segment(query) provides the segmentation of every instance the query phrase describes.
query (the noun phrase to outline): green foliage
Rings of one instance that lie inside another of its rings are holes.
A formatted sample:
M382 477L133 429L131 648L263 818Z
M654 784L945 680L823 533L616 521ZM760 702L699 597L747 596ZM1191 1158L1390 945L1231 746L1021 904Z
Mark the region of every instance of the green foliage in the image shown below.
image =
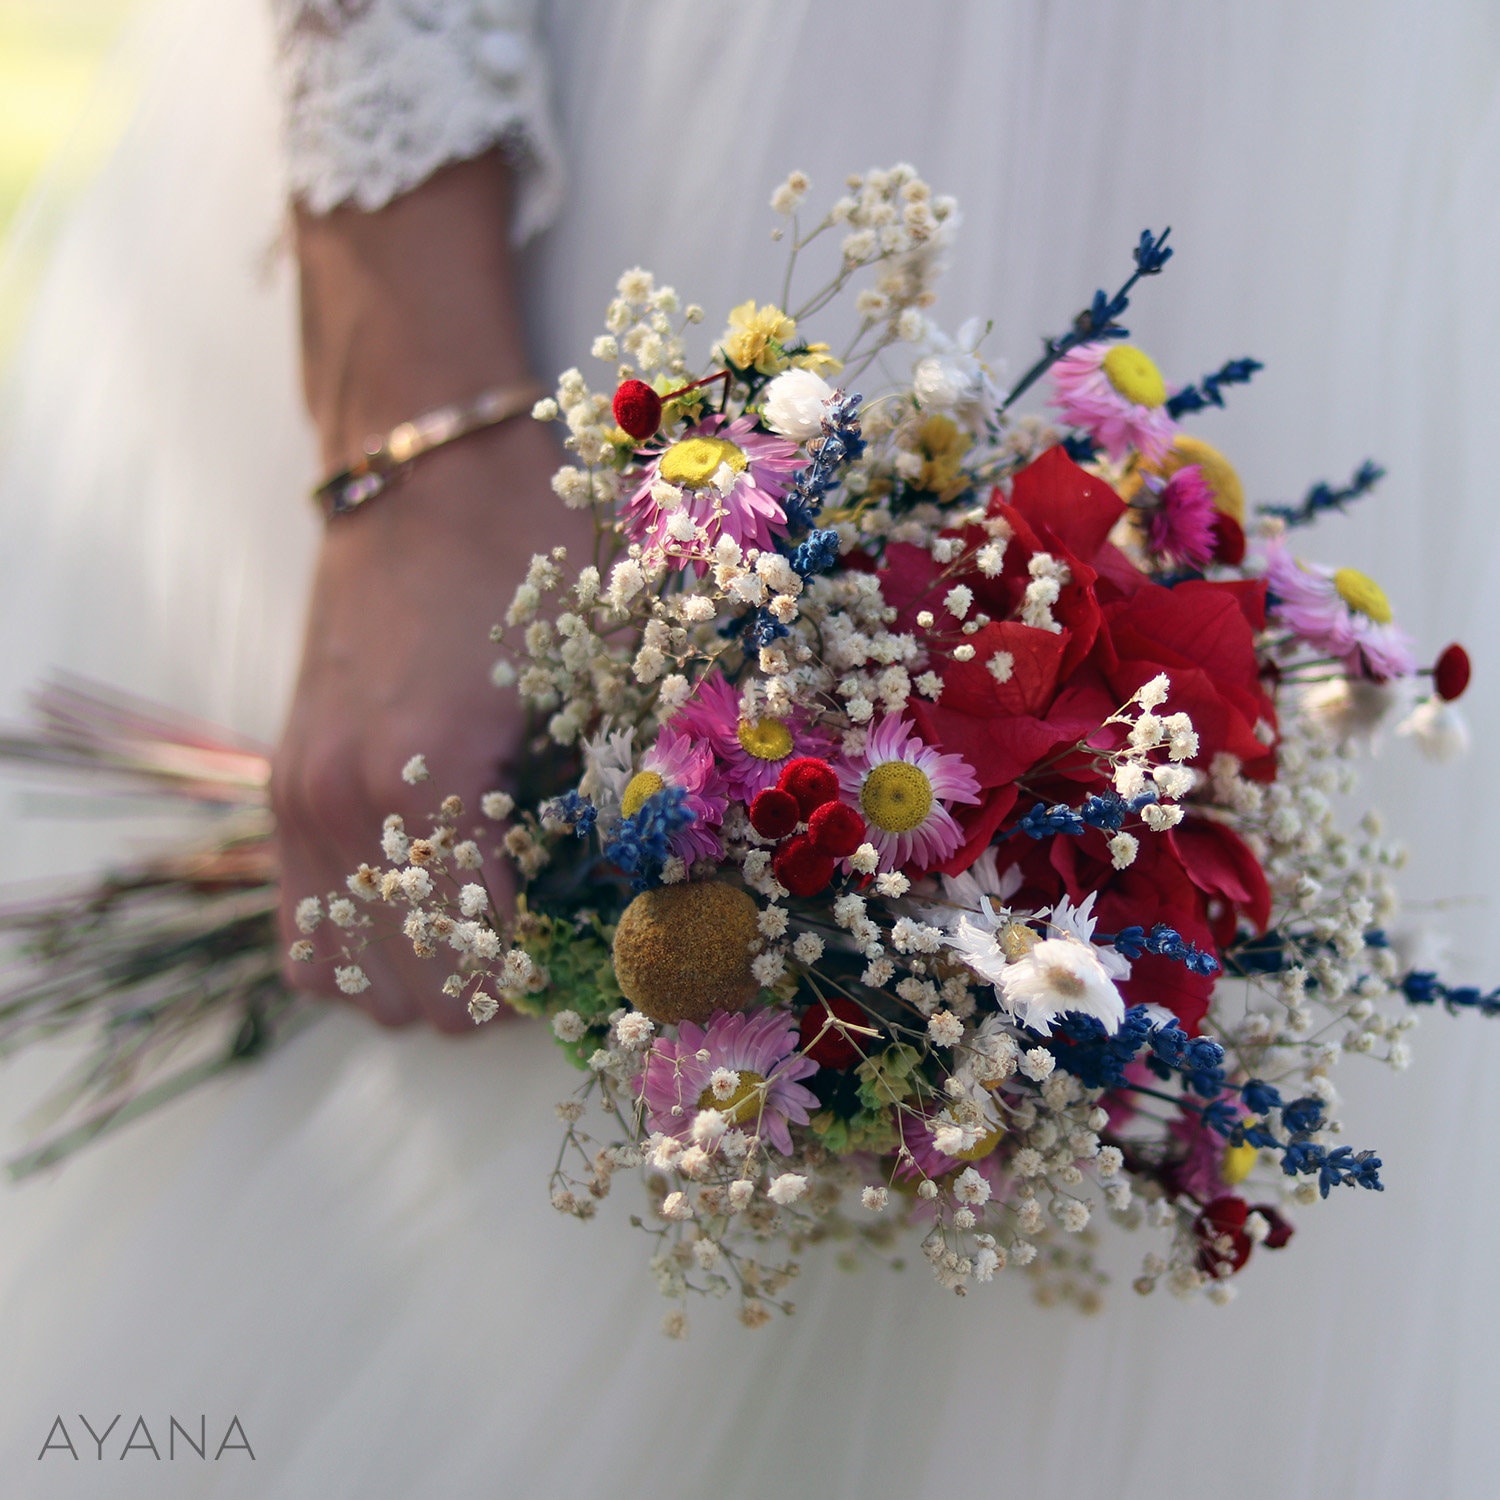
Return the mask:
M905 1043L897 1043L886 1050L865 1059L855 1070L859 1079L858 1096L864 1109L872 1113L883 1110L888 1106L902 1102L923 1088L925 1081L919 1073L923 1055L915 1048Z
M878 1109L860 1109L848 1118L842 1118L832 1110L821 1111L811 1118L809 1125L829 1151L840 1156L856 1151L864 1151L883 1156L895 1151L899 1143L899 1134L890 1109L882 1107Z
M604 925L594 913L586 913L573 920L528 913L516 937L519 944L547 975L547 985L539 994L511 997L511 1007L527 1015L546 1018L570 1009L590 1025L578 1041L558 1043L572 1064L585 1071L595 1051L608 1045L608 1017L625 1003L615 977L612 957L613 927Z

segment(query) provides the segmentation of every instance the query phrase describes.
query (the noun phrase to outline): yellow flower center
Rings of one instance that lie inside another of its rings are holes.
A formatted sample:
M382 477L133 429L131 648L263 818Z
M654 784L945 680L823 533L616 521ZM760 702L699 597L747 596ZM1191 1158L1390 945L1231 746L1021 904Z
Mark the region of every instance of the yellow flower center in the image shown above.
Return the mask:
M900 760L885 761L872 768L865 778L860 791L861 808L869 821L884 832L904 833L920 826L929 814L933 800L932 786L926 774L916 766Z
M680 488L701 489L710 484L721 465L726 464L736 473L742 472L748 465L747 455L737 445L722 439L704 436L682 439L666 450L659 463L659 474L666 481Z
M1155 363L1141 350L1132 346L1116 345L1103 358L1102 369L1114 390L1133 404L1152 408L1162 406L1167 398L1165 383Z
M1339 568L1334 575L1334 586L1340 597L1350 609L1382 625L1391 623L1393 614L1388 598L1381 587L1373 580L1363 573L1351 568Z
M1009 961L1015 962L1026 956L1037 944L1040 940L1035 931L1024 923L1012 922L998 933L996 940Z
M1086 984L1076 973L1060 961L1044 965L1042 976L1053 992L1066 999L1080 999L1086 994Z
M743 749L754 758L769 761L778 761L786 758L793 750L793 737L783 721L773 718L765 718L752 723L746 720L740 720L737 730L737 738Z
M698 1105L700 1109L714 1108L721 1112L730 1127L744 1124L756 1118L760 1112L766 1078L753 1070L739 1070L739 1084L728 1098L721 1100L714 1093L711 1087L705 1088L699 1096Z
M1220 1176L1225 1185L1235 1186L1245 1181L1256 1164L1258 1157L1258 1149L1248 1143L1236 1147L1232 1146L1226 1149L1221 1165Z
M627 785L623 794L621 806L622 812L627 817L634 816L643 806L649 798L664 788L665 784L663 777L654 771L644 770L635 775Z
M976 1162L985 1158L995 1150L1005 1133L1003 1126L998 1125L982 1136L969 1148L953 1153L954 1159L969 1162Z

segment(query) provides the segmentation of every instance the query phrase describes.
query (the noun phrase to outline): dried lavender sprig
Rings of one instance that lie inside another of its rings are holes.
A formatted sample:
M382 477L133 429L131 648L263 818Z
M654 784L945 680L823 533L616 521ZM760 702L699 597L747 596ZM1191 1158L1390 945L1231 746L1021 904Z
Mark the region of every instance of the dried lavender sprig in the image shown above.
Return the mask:
M1262 362L1248 357L1227 361L1218 371L1204 377L1199 383L1186 386L1169 398L1166 404L1167 414L1175 420L1185 413L1200 411L1209 406L1223 408L1225 404L1221 392L1222 386L1248 383L1253 375L1264 368Z
M1111 298L1102 289L1096 290L1091 304L1077 315L1071 329L1061 337L1044 339L1044 353L1026 372L1002 402L1000 411L1006 411L1061 358L1073 349L1088 343L1127 337L1129 332L1116 321L1129 307L1129 294L1140 279L1160 273L1175 251L1165 245L1171 226L1156 236L1144 229L1133 253L1136 270Z
M1327 511L1342 511L1353 501L1363 497L1385 476L1386 470L1368 458L1360 467L1347 486L1335 490L1323 481L1313 487L1298 506L1262 504L1257 507L1259 513L1282 520L1287 527L1295 527L1310 524Z

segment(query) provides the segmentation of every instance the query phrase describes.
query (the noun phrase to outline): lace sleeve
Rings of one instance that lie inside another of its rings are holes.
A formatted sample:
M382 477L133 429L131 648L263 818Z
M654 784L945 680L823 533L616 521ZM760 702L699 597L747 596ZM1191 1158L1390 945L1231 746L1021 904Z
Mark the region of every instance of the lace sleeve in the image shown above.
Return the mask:
M347 202L371 211L421 182L441 166L500 145L519 172L520 191L513 231L520 242L546 226L557 212L562 186L561 159L550 114L545 61L538 40L534 0L271 0L277 29L289 190L317 213Z

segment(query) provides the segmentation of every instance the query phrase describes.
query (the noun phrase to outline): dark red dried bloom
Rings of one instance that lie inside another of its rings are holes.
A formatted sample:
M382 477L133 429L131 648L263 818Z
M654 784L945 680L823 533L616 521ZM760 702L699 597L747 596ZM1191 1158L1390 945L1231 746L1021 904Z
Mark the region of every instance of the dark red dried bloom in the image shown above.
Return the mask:
M1199 1241L1198 1266L1206 1275L1215 1276L1236 1272L1246 1263L1254 1245L1244 1227L1250 1211L1247 1203L1237 1196L1227 1195L1211 1201L1200 1213L1194 1223L1194 1230Z
M615 421L628 435L640 441L648 439L658 431L661 421L663 404L660 395L648 384L638 379L629 379L620 384L614 396L612 406Z
M780 847L773 858L773 870L777 880L795 897L810 898L822 892L832 879L836 866L833 858L818 851L804 834L790 839Z
M1263 1243L1267 1249L1276 1250L1284 1247L1294 1235L1294 1228L1273 1205L1267 1204L1254 1205L1252 1211L1261 1214L1271 1227Z
M795 797L788 792L775 788L767 788L758 793L749 806L749 819L756 832L767 839L779 839L793 832L801 818L800 808Z
M783 768L778 781L779 788L791 794L797 801L804 819L809 819L818 808L837 799L839 787L837 777L827 762L816 757L804 756L792 760Z
M1246 551L1246 540L1244 532L1238 521L1232 516L1219 512L1212 518L1215 537L1213 561L1236 568L1243 562Z
M846 858L853 854L865 839L866 828L864 819L852 806L834 800L818 807L809 818L809 836L814 846L820 852L835 858Z
M1471 674L1471 663L1467 652L1461 644L1452 643L1442 652L1433 669L1434 687L1438 697L1451 702L1461 697L1469 685Z
M837 1020L857 1026L869 1027L869 1020L857 1004L837 995L830 1000L814 1002L803 1014L800 1024L800 1038L805 1053L823 1068L842 1070L855 1066L865 1055L860 1044L875 1040L849 1036L829 1022L830 1015Z

